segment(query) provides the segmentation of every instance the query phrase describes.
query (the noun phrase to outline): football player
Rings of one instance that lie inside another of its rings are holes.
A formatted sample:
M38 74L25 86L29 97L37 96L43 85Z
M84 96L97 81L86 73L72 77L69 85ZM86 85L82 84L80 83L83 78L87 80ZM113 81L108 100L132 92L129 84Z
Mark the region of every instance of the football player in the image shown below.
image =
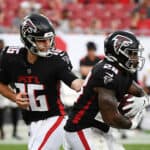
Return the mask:
M70 113L69 117L65 126L65 137L64 150L100 150L117 150L124 149L122 146L117 144L111 137L108 132L110 126L121 129L135 129L138 123L141 118L143 106L144 107L149 104L149 100L146 95L143 89L134 82L132 77L135 72L143 67L144 63L144 59L141 54L143 49L138 39L131 33L123 31L116 31L108 36L105 40L104 45L106 58L102 61L95 65L91 72L88 75L83 86L82 92ZM138 98L142 101L140 103L136 103L136 100L134 100L135 104L133 108L129 105L131 109L127 114L123 115L119 112L118 107L118 102L120 102L127 93L142 98ZM103 120L104 121L99 121L99 111L101 115ZM129 117L132 116L133 118Z
M61 102L60 97L59 88L60 90L60 80L61 80L74 90L79 91L82 84L82 80L78 79L71 71L71 67L69 59L66 53L60 51L55 49L55 32L53 27L50 21L44 16L40 14L31 14L25 17L20 27L20 34L24 47L6 47L3 51L1 55L0 64L0 93L4 96L10 99L18 104L22 109L23 113L23 117L26 123L30 125L29 128L29 137L28 150L58 150L62 142L62 137L64 121L64 107ZM8 85L11 83L14 83L16 87L16 93L11 90Z

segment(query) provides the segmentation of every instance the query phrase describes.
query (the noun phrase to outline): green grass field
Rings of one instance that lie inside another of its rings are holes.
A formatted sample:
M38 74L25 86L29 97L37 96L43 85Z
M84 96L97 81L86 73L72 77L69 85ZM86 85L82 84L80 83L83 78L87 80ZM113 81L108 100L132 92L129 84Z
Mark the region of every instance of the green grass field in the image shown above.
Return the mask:
M1 144L0 145L0 150L27 150L27 145L18 145L12 144L14 145L9 145L3 144L5 145Z
M0 150L27 150L27 146L25 145L5 145L1 144L0 146ZM143 145L145 144L140 145L136 144L137 145L125 145L126 150L150 150L150 145Z
M143 145L145 144L140 145L136 144L137 145L125 145L126 150L150 150L150 145Z

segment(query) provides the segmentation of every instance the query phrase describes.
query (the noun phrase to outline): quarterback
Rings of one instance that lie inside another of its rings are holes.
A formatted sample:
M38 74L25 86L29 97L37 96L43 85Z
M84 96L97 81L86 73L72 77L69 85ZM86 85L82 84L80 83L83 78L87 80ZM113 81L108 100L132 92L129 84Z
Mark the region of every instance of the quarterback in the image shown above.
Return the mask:
M63 138L62 133L63 133L64 117L65 113L63 104L61 103L59 90L60 88L60 80L61 80L74 90L79 91L82 84L82 80L78 79L71 71L71 65L68 57L66 53L60 51L55 48L55 32L53 27L50 21L45 16L38 14L32 14L25 17L20 27L20 34L24 47L6 47L3 51L1 55L0 62L0 93L4 96L10 99L18 104L22 109L23 118L28 125L29 123L29 135L28 150L58 150L62 142ZM12 91L9 87L10 83L13 83L16 87L16 92Z

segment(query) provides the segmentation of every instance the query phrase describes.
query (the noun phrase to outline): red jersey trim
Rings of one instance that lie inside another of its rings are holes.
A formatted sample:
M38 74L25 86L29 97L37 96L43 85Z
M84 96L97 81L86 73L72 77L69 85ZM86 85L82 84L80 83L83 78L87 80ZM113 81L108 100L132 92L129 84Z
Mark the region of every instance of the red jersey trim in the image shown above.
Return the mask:
M77 124L84 115L86 111L86 109L87 111L92 103L93 98L90 100L89 100L87 104L76 114L72 122L75 124Z
M59 110L62 116L63 115L64 116L66 114L64 108L63 104L61 102L59 98L57 101L57 102Z
M57 96L58 94L57 102L58 108L61 114L61 115L65 115L66 113L65 114L64 106L61 101L60 96L60 81L58 81L57 86Z

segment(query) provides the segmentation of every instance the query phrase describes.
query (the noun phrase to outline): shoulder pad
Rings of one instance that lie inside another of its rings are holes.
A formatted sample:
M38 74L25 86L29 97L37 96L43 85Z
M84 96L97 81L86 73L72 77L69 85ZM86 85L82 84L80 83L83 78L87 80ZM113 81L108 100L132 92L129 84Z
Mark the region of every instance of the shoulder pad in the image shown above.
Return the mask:
M111 72L115 74L118 74L119 70L114 66L108 63L106 63L103 65L103 69L107 71Z
M51 50L51 54L53 55L60 56L66 53L65 51L62 51L58 49L53 49L55 50Z
M103 63L103 61L99 62L99 63L95 65L94 69L94 73L93 71L95 78L100 79L103 81L104 85L112 84L116 79L118 74L118 69L112 65L108 63Z
M56 52L58 57L62 60L63 60L63 63L64 61L67 65L69 70L73 70L71 69L73 68L69 57L66 51L62 51L58 49L56 49L55 52Z
M9 54L15 54L15 55L19 54L21 48L18 46L9 46L5 48L2 50L2 53Z
M54 49L56 50L51 50L51 54L55 56L57 56L64 60L64 61L69 59L69 57L66 51L62 51L58 49Z
M104 64L103 68L104 74L103 72L104 82L105 85L114 81L114 79L115 81L119 72L119 70L114 66L110 64L106 64L108 63Z
M59 59L63 61L63 62L67 64L69 70L73 69L72 68L72 65L68 55L66 51L64 51L57 49L53 49L55 50L51 50L51 55L53 56L57 56L58 58Z

